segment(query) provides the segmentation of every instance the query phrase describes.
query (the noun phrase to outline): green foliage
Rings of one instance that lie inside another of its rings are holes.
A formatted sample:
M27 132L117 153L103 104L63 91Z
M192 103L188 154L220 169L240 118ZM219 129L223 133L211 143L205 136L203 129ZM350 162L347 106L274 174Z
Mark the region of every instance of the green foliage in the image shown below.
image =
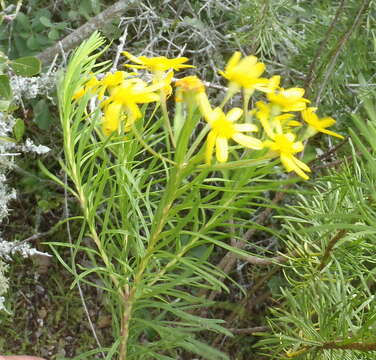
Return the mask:
M69 28L75 28L79 26L83 20L87 20L101 11L103 5L102 1L96 0L85 0L77 2L67 0L56 2L47 2L43 0L32 0L22 5L18 12L11 5L13 1L6 1L7 10L2 13L8 19L0 23L0 51L8 54L8 56L13 57L33 55L52 45L58 40L69 34L65 31Z
M18 59L8 62L10 67L16 75L27 77L32 76L39 74L39 73L41 69L41 63L39 59L35 57L29 56L25 57L19 58Z
M275 351L272 358L323 359L373 359L376 352L376 339L375 335L376 307L374 295L376 262L374 258L376 238L375 186L376 178L376 163L374 137L376 133L376 115L373 101L365 99L365 108L369 119L366 123L359 115L353 115L358 132L351 131L352 138L363 157L358 157L353 148L351 161L340 172L332 174L316 185L316 194L311 198L301 197L300 204L290 207L290 214L281 217L286 235L285 240L289 261L284 267L284 273L289 285L282 290L281 305L272 309L270 324L275 334L273 338L264 339L260 344L274 347Z
M7 99L5 100L10 100L12 97L12 90L10 84L9 77L6 75L0 75L0 97Z

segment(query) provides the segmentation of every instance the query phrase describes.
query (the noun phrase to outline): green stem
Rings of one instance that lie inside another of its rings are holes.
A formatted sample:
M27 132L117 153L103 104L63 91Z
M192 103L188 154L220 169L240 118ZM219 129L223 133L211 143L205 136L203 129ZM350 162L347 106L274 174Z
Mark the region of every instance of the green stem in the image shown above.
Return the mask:
M147 250L138 267L129 295L126 299L122 322L122 330L119 360L125 360L127 351L126 350L128 339L128 330L132 312L133 306L136 300L136 292L139 287L152 256L156 245L158 243L159 237L164 227L168 220L169 215L169 211L176 197L177 191L186 169L184 165L177 165L171 169L171 175L167 184L166 190L154 217Z
M174 148L176 148L176 145L169 117L166 101L166 97L164 93L162 91L160 94L160 99L163 116L164 120L164 124L166 128L171 142ZM169 144L169 142L166 143Z

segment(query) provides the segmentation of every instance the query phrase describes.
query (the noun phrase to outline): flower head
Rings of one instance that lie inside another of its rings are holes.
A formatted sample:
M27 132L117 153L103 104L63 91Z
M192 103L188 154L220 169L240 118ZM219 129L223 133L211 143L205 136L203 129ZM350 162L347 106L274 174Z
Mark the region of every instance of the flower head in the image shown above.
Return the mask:
M120 123L122 105L117 103L111 103L106 107L104 111L104 115L102 121L102 127L103 133L107 136L108 136L113 132L117 131L119 127Z
M183 78L176 81L175 84L176 89L176 93L175 102L182 102L183 100L189 105L193 106L197 106L199 102L200 97L203 93L206 98L205 87L201 80L196 76L188 76Z
M125 78L128 74L126 72L122 71L118 71L114 73L107 73L104 78L100 81L100 87L99 96L98 94L99 99L102 99L106 90L110 90L117 86L118 86L123 82Z
M301 141L295 142L295 134L291 133L286 133L284 134L278 134L274 136L273 140L264 141L264 145L274 151L279 153L281 161L287 171L293 171L301 177L306 180L309 178L305 172L311 172L310 168L304 163L295 157L294 154L303 151L304 147L303 143Z
M332 131L327 129L330 125L331 126L337 122L333 119L334 118L328 117L322 118L320 119L315 112L318 108L310 107L301 112L303 120L308 124L310 128L314 129L316 131L320 132L337 137L342 139L344 138L343 136Z
M194 66L185 64L189 59L185 57L181 57L172 59L167 58L163 56L159 57L153 57L147 58L149 57L143 56L137 57L133 55L126 51L122 53L130 60L137 65L131 65L127 64L124 66L139 69L147 69L152 72L163 72L172 69L177 71L183 68L190 68Z
M228 62L224 71L219 71L221 75L229 81L232 86L242 87L246 89L251 90L257 89L262 91L263 88L267 87L269 81L268 79L260 78L265 69L265 64L258 62L257 57L253 56L247 56L241 59L241 52L235 52L232 56Z
M239 144L248 148L260 150L263 146L261 141L253 137L243 134L243 132L257 131L258 130L256 126L252 124L234 124L242 115L243 111L239 108L233 108L226 114L219 108L217 107L207 115L206 119L211 128L207 138L206 153L206 163L210 164L212 155L215 149L216 153L216 157L219 162L226 162L228 158L228 140L232 139Z
M93 75L92 75L90 79L85 83L83 87L81 87L78 91L77 90L73 96L73 100L77 100L79 99L87 93L90 92L94 92L98 89L101 84L99 80Z
M180 88L182 91L187 92L191 92L196 93L205 91L205 87L201 80L196 76L188 76L181 79L180 79L175 82L175 86Z
M122 82L120 86L114 87L109 98L102 102L102 105L105 109L105 118L110 119L106 123L116 124L116 122L119 126L120 120L115 121L116 117L120 117L124 112L127 116L127 121L124 130L129 131L132 124L143 115L142 114L137 104L147 103L161 100L160 97L155 91L161 89L165 84L161 83L149 85L142 80L137 78L133 78L131 79L127 79ZM110 129L112 129L116 126L111 126ZM115 104L118 106L110 106Z
M274 104L279 105L281 109L281 111L285 112L294 111L301 111L306 108L306 104L310 102L308 99L303 98L305 90L301 88L294 88L286 89L280 88L273 92L267 93L267 97L270 102Z
M257 110L254 110L256 116L259 120L264 130L268 137L272 138L273 140L276 134L280 134L290 127L295 126L299 126L302 124L297 121L292 119L294 118L294 114L288 113L280 114L280 109L278 106L276 107L272 104L267 104L259 100L256 104Z

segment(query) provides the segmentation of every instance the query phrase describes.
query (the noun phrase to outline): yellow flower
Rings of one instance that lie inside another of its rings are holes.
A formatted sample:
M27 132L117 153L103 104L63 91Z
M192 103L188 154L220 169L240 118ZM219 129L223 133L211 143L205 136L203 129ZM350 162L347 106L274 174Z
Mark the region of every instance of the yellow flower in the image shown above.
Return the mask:
M73 96L73 100L78 100L88 92L95 92L98 88L100 86L100 82L93 74L90 79L86 82L86 84L77 91Z
M273 137L273 141L271 140L264 141L264 146L268 147L272 150L279 153L281 162L284 166L288 172L293 171L305 180L310 179L305 172L311 172L310 168L304 163L295 157L294 154L303 151L304 147L303 143L301 141L295 142L295 134L291 133L287 133L285 134L278 134Z
M312 128L317 131L343 139L344 137L341 135L334 132L326 129L330 126L331 126L337 122L333 119L334 118L328 117L322 118L320 119L315 112L318 108L310 107L302 111L302 117L305 122Z
M171 84L173 77L174 74L173 71L169 71L168 73L153 79L153 85L155 85L160 86L160 90L162 93L164 97L169 97L172 93L172 89Z
M184 100L189 105L196 106L199 102L199 94L205 94L205 87L201 80L196 76L188 76L183 78L176 81L174 86L178 89L176 91L175 102L181 102Z
M269 80L264 78L259 78L265 69L265 64L258 62L257 57L253 56L247 56L241 59L241 53L237 51L232 56L228 62L226 66L225 71L220 71L218 72L230 82L230 86L234 87L234 91L239 90L239 87L243 87L248 90L252 90L257 89L262 91L269 85Z
M108 136L113 132L118 130L120 123L122 105L117 103L111 103L106 107L104 111L104 115L102 121L102 127L103 133L107 136Z
M301 111L306 108L306 104L310 102L308 99L303 98L305 90L301 88L292 88L288 89L280 88L274 92L267 93L267 97L270 102L277 105L281 106L281 111L285 112L294 111Z
M190 68L195 66L185 64L189 59L185 57L181 57L172 59L169 59L163 56L159 57L153 57L149 58L144 56L137 57L133 55L126 51L122 52L128 59L137 64L138 65L130 65L126 64L125 66L127 67L141 69L147 69L153 72L163 72L172 69L177 71L183 68Z
M108 99L102 102L101 106L105 108L105 114L110 104L117 104L123 112L127 115L127 121L124 128L125 131L129 131L133 123L138 119L142 117L142 114L137 104L147 103L161 100L160 97L155 91L160 89L165 85L162 83L152 85L149 85L142 80L137 78L123 80L121 85L113 88L111 95ZM118 119L121 115L121 111L116 112L115 109L120 109L117 107L110 107L108 118L111 119L111 125L116 123L114 119L117 113ZM117 123L119 126L120 120Z
M257 110L253 110L256 116L259 120L265 132L269 137L273 139L276 134L280 134L290 127L295 126L301 126L301 123L295 120L291 120L294 118L294 114L287 113L285 114L280 114L280 107L272 104L267 104L261 101L256 103Z
M196 76L188 76L181 79L180 79L175 82L175 86L181 88L182 91L187 92L192 92L196 93L205 91L205 87L201 80Z
M259 150L263 148L262 141L250 136L244 135L243 132L257 131L257 127L252 124L233 124L242 116L243 110L239 108L233 108L225 115L221 109L217 107L210 113L206 119L211 128L207 138L206 151L205 156L207 164L210 164L215 147L216 157L219 162L226 162L228 158L228 140L232 139L239 144L248 148Z
M119 86L124 80L127 74L126 72L122 71L118 71L114 73L110 73L106 74L104 78L100 81L100 90L98 96L99 99L102 99L106 90L110 90L117 86Z

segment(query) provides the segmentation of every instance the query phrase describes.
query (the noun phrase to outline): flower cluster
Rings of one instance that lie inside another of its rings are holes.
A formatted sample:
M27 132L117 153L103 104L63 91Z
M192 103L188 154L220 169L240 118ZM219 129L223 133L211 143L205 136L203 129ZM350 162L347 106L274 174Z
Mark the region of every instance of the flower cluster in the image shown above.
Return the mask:
M218 162L227 162L229 155L229 144L230 140L245 148L255 150L267 149L271 156L278 156L287 171L293 171L304 179L308 179L309 167L295 156L304 150L303 141L318 132L324 133L341 138L342 136L326 128L336 123L331 117L319 118L314 107L309 107L310 101L304 97L304 88L283 88L280 84L280 75L269 78L262 77L266 67L254 56L241 57L240 52L235 52L228 62L224 70L219 72L229 82L227 93L221 106L212 108L203 83L197 76L187 76L175 82L175 103L183 103L188 108L198 108L203 118L210 127L206 142L205 160L210 166L214 152ZM121 71L106 74L100 81L93 75L82 88L77 91L73 97L75 101L87 93L95 94L101 102L101 107L103 111L102 130L106 136L114 132L129 131L136 120L143 116L138 105L153 102L162 104L162 109L166 110L166 100L172 93L173 72L193 66L185 64L188 60L184 57L169 59L165 57L137 57L125 51L123 54L134 64L126 64L125 67L133 69L146 69L152 73L152 82L147 82L139 77L137 73ZM224 112L225 105L239 91L243 92L243 108L235 107ZM265 94L265 101L257 101L254 109L249 109L249 100L256 90ZM168 115L164 114L172 138ZM250 133L258 133L257 137Z

